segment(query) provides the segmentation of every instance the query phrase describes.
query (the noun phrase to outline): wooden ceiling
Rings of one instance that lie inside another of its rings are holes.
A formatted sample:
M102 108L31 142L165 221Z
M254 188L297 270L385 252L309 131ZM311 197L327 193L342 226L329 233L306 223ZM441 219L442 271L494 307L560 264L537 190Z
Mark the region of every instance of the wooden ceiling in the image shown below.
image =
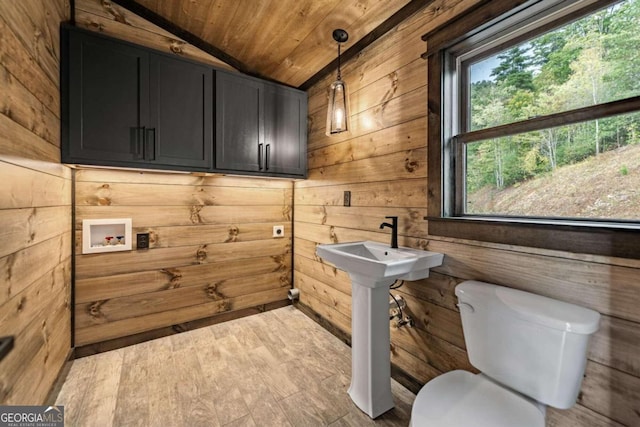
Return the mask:
M297 87L318 77L320 72L328 72L334 69L337 52L336 42L332 38L332 30L343 27L349 34L349 40L341 48L351 56L409 14L429 2L414 0L171 0L113 0L125 6L134 7L136 13L147 12L145 17L153 22L154 14L161 21L165 20L225 54L227 62L242 71Z

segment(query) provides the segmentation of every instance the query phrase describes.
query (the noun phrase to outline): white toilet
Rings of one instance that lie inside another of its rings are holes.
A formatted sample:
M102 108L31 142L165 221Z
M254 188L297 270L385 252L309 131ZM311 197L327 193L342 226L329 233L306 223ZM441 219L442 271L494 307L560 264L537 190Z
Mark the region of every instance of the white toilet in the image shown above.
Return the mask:
M566 409L574 405L580 389L586 363L587 346L590 336L598 329L600 314L592 310L526 292L477 281L465 281L456 287L455 292L458 299L467 351L471 364L483 373L475 374L462 370L451 371L433 379L419 391L412 408L411 427L545 427L545 405Z

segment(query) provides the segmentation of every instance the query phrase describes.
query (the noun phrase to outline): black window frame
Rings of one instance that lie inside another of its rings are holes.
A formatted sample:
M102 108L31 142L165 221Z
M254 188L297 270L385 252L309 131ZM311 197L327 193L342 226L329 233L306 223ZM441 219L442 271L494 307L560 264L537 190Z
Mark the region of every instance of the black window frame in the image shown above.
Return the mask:
M640 97L550 115L531 120L504 125L494 128L458 133L452 117L460 112L459 99L460 84L451 75L467 52L480 49L480 56L487 56L519 43L535 34L543 33L614 3L619 0L584 0L579 2L563 0L494 0L481 3L445 26L438 28L422 37L427 43L427 52L422 56L428 60L428 130L427 134L428 152L427 196L428 208L428 231L429 235L573 252L636 259L640 259L640 223L632 221L609 221L605 220L467 215L460 212L464 194L455 185L464 179L464 144L496 135L514 134L520 132L585 121L595 113L605 117L632 111L640 111Z

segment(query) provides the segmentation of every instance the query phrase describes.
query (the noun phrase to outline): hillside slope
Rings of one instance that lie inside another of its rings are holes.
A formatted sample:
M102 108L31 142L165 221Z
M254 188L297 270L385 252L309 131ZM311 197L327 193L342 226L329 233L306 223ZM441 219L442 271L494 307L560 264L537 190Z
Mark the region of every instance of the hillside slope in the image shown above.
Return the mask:
M633 145L610 151L576 164L561 167L552 173L500 190L491 189L486 187L468 197L470 213L478 213L523 216L547 216L589 218L640 219L640 145Z

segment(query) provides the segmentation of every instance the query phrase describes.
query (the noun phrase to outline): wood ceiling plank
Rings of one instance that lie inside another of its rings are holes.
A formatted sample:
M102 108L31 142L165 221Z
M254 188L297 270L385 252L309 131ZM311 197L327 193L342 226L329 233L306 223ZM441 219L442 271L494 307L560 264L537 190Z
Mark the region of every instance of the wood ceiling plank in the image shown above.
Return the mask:
M425 7L404 20L384 37L380 37L374 49L363 49L357 52L357 56L347 62L342 68L343 78L351 91L355 91L383 75L387 74L419 57L424 52L424 48L410 41L418 39L426 32L432 31L440 27L453 17L485 0L425 0ZM308 91L310 102L310 111L314 111L312 98L320 92L326 100L328 87L335 78L335 64L331 67L320 71L299 88ZM343 57L348 58L352 51L346 51ZM406 45L400 41L408 41ZM377 69L374 73L370 71Z
M310 33L314 30L318 23L325 19L330 12L339 4L341 0L307 0L296 2L294 8L284 2L279 2L279 7L282 11L273 12L275 16L286 16L286 20L278 19L273 19L263 27L263 42L249 45L245 56L253 58L256 69L265 69L271 64L281 64L286 57L292 52L301 41L308 37Z
M196 35L201 36L206 24L206 18L213 1L207 0L192 0L183 6L183 11L186 21L185 28Z
M278 17L272 12L277 9L272 6L279 1L269 0L251 1L249 6L245 0L243 5L237 9L231 21L224 27L226 31L224 36L223 45L225 50L234 52L234 55L240 60L249 64L254 68L251 57L243 57L242 53L246 48L247 45L254 44L262 46L268 37L264 37L262 27L272 21L277 21Z
M350 39L344 46L348 48L384 22L388 17L407 4L410 0L390 0L386 1L370 0L368 1L352 1L345 5L341 4L333 10L333 13L320 23L316 29L304 40L300 44L282 64L275 69L266 70L265 73L280 81L284 81L295 86L299 86L327 63L327 58L332 58L337 54L336 44L331 37L332 31L336 28L342 28L350 32Z
M399 23L397 16L402 13L403 20L427 4L438 0L203 0L111 0L192 44L216 56L245 73L278 81L293 86L299 86L323 71L316 81L335 69L336 44L330 35L335 28L343 28L350 33L350 40L342 47L352 58L368 45ZM109 3L109 0L94 0L98 2ZM393 25L388 23L395 18Z
M225 34L225 30L232 20L241 4L240 0L231 2L225 1L214 1L208 13L205 29L201 36L203 39L224 50L224 46L223 42Z
M264 53L266 48L276 36L281 35L283 29L291 16L297 13L297 9L302 5L308 4L309 0L302 0L294 5L289 4L286 2L275 0L270 0L266 6L255 13L255 19L251 19L251 24L245 28L252 33L243 35L249 42L236 47L239 49L239 56L249 58L255 62L256 58ZM280 46L276 46L276 51L279 47Z
M178 17L180 5L183 1L158 1L158 10L161 15L166 16L172 17L175 21Z

